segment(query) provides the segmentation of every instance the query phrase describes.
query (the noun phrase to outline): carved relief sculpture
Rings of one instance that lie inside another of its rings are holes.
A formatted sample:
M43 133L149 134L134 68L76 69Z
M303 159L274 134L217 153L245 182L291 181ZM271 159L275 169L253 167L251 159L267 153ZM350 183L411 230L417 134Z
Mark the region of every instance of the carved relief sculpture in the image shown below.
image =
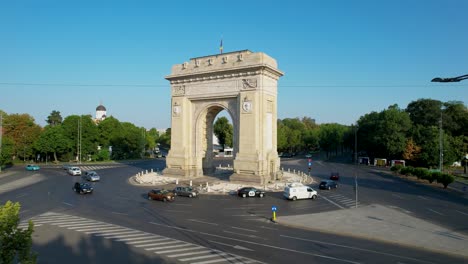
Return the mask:
M242 84L243 89L253 89L257 88L257 79L242 79Z
M181 86L174 86L173 89L173 96L181 96L185 94L185 86L183 85Z

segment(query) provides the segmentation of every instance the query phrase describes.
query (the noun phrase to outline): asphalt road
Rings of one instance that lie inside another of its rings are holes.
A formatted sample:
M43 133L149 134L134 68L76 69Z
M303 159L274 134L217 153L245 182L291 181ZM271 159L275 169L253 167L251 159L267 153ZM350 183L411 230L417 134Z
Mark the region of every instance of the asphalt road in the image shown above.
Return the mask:
M342 179L338 190L320 191L320 199L291 202L282 199L281 193L269 193L267 197L242 199L234 196L207 195L194 199L179 197L172 204L146 200L146 193L150 188L128 184L128 177L140 171L164 168L164 160L129 164L112 164L85 168L98 171L102 178L101 182L93 183L95 190L92 195L78 195L71 190L74 182L80 181L80 177L67 175L65 171L58 168L46 168L36 172L27 172L22 168L13 168L0 175L0 203L10 200L22 203L21 219L32 219L36 225L33 248L39 253L39 263L235 263L412 263L466 263L466 259L373 241L285 227L271 222L271 206L277 206L279 215L299 214L337 210L353 206L354 192L353 166L315 161L312 174L316 179L327 178L330 172L339 169ZM458 211L464 212L467 205L444 192L440 193L372 172L365 169L359 169L359 203L382 203L400 208L436 222L442 216L427 209L452 216ZM283 167L306 168L306 159L283 159ZM462 219L446 219L444 225L466 230ZM388 189L390 185L401 190Z

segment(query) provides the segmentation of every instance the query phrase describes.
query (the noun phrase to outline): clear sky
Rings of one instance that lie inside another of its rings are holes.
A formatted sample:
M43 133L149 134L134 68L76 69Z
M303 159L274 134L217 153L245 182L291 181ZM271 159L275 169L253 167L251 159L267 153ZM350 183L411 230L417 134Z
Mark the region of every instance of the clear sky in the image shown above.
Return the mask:
M0 109L8 113L30 113L42 127L48 115L54 110L60 111L63 117L74 114L95 114L95 108L102 102L110 115L138 126L161 128L170 127L170 85L163 77L169 75L172 65L182 63L192 58L219 53L221 35L225 52L248 49L254 52L264 52L277 60L279 69L286 73L280 80L278 90L278 118L309 116L319 123L335 122L348 125L353 123L361 116L372 111L380 111L395 103L404 109L409 102L423 97L446 101L468 101L468 80L457 83L442 84L429 82L433 77L452 77L468 74L468 0L387 0L267 1L260 0L212 1L68 1L20 1L0 1Z

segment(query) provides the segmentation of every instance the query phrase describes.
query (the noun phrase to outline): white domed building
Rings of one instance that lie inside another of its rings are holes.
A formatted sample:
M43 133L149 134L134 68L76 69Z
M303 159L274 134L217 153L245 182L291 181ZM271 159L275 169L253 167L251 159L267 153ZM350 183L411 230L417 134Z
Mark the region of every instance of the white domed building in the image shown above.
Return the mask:
M107 114L106 109L101 103L100 105L96 107L96 109L95 122L97 123L105 119Z

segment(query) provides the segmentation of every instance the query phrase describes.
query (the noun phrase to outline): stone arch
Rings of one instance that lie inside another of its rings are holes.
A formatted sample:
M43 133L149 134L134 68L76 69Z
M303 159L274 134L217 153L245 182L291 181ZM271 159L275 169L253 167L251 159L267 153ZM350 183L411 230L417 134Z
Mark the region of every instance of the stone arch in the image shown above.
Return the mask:
M187 177L196 177L212 171L212 156L206 156L208 150L211 154L212 146L213 122L215 117L221 110L226 110L230 116L234 126L234 173L230 180L239 180L263 183L266 179L275 178L279 167L279 161L276 146L277 92L277 81L284 74L277 69L276 61L272 58L263 53L253 53L246 50L195 58L187 62L173 66L171 74L165 78L170 81L172 93L171 148L166 159L166 168L163 173L171 175L181 175Z

